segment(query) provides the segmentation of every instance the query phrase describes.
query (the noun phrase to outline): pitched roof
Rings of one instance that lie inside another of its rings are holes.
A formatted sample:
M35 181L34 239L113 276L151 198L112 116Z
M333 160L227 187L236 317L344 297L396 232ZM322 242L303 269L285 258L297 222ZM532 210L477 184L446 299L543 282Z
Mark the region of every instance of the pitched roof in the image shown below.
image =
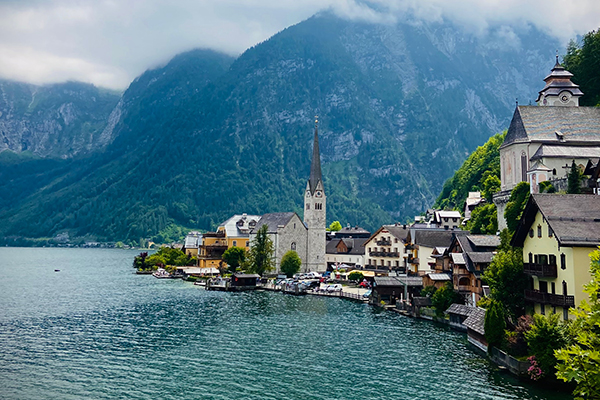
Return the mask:
M311 194L314 194L316 188L319 181L322 181L321 165L320 158L319 146L318 137L318 131L316 123L315 125L313 148L311 167L309 179L309 185Z
M472 330L482 335L485 335L484 323L486 310L478 307L471 307L472 309L468 317L463 323L467 328Z
M256 215L236 214L231 217L224 222L219 225L225 228L225 230L227 237L241 237L239 236L247 237L251 230L255 227L261 216Z
M532 161L543 158L579 158L596 159L600 158L600 146L580 146L558 145L542 145L531 158Z
M450 306L446 311L447 314L455 314L468 317L468 316L472 314L476 308L476 307L453 303Z
M592 195L558 194L532 194L526 206L521 220L511 242L513 246L522 247L536 216L537 212L541 212L544 218L552 229L556 238L561 246L576 247L595 247L600 245L600 196Z
M383 225L374 233L371 236L367 241L374 239L381 231L386 230L393 236L399 240L405 241L410 231L410 227L403 225L396 224L392 225Z
M524 142L529 141L558 143L571 143L576 142L593 144L600 143L600 107L574 107L552 106L518 106L515 110L508 132L501 147L505 147L514 142ZM556 134L558 130L562 139Z
M432 248L439 247L449 247L452 241L453 234L457 234L459 235L469 233L466 231L462 231L439 229L415 229L411 231L411 235L412 243ZM412 235L414 230L414 236Z
M489 263L492 261L494 254L493 252L469 252L471 253L466 253L468 258L474 263Z
M497 248L500 244L500 237L495 235L480 235L470 234L466 236L470 243L476 247L474 250L479 250L476 248L483 247L492 247Z
M345 227L343 228L339 231L335 232L335 235L339 237L345 237L357 235L366 235L370 236L370 232L360 227L356 226L352 227Z
M450 275L446 273L430 273L426 275L432 280L435 281L450 281L451 279Z
M422 277L400 277L389 276L385 277L374 277L375 286L390 287L397 287L402 286L402 288L405 284L408 286L422 286Z
M296 214L293 212L284 212L280 213L270 213L262 215L259 220L255 228L250 233L256 233L263 225L267 225L268 227L267 233L277 233L278 226L285 226Z
M364 255L364 243L369 239L365 238L343 238L339 239L333 239L327 242L326 247L326 254L343 254L360 255ZM337 246L342 240L346 246L349 250L348 253L337 253Z

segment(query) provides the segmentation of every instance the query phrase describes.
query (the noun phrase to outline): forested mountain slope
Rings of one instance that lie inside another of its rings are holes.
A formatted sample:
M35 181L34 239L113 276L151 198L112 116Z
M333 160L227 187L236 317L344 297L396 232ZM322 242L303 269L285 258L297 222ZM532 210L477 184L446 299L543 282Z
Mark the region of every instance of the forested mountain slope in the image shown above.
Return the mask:
M115 138L102 155L71 163L67 174L48 176L45 187L22 196L17 205L0 208L0 236L51 236L66 230L73 236L93 235L102 240L149 238L172 224L209 229L235 212L258 213L295 210L301 214L302 194L309 171L314 116L318 114L325 185L328 196L328 218L375 229L379 224L409 218L432 204L443 183L474 148L508 126L515 99L534 99L552 62L556 42L531 28L509 44L497 31L477 38L449 24L416 24L380 25L351 22L324 13L287 29L244 53L235 60L208 51L182 54L162 69L148 72L133 82L112 114L111 134Z

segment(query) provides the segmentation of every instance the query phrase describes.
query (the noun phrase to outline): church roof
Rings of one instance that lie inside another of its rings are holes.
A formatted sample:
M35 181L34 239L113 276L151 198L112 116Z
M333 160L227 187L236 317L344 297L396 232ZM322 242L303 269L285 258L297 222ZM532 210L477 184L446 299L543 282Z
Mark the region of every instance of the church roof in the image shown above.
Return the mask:
M318 130L315 124L314 138L312 160L311 165L311 169L309 179L309 186L311 194L315 194L314 193L319 181L322 181L321 164L320 159L320 155L318 137Z
M516 142L548 142L556 144L565 143L579 143L600 144L600 108L596 107L528 106L517 106L503 144L502 148Z
M544 158L579 158L596 159L600 158L600 146L579 146L557 145L542 145L531 158L532 161Z
M263 225L267 225L268 227L267 233L277 233L278 227L281 226L286 226L294 216L297 213L291 212L282 212L278 213L271 213L262 215L255 228L250 233L256 233ZM304 226L304 224L301 225Z

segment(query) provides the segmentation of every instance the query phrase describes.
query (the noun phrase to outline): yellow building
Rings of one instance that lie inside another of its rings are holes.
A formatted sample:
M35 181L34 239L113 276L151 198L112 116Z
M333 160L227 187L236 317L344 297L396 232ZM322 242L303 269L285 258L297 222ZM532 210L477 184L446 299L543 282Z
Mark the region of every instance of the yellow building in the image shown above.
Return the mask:
M229 247L240 247L249 250L250 247L249 236L250 231L255 227L257 222L261 216L243 214L233 216L221 224L219 226L215 232L207 232L202 235L202 241L199 247L198 264L199 268L219 268L226 265L221 258L223 254Z
M583 286L591 280L589 269L590 262L589 253L595 250L600 243L600 196L586 195L532 194L527 204L518 228L513 237L511 245L523 248L524 271L531 277L530 286L525 293L525 298L534 313L545 314L551 312L561 314L565 320L569 318L568 309L577 305L584 299L588 300L588 296L583 291Z

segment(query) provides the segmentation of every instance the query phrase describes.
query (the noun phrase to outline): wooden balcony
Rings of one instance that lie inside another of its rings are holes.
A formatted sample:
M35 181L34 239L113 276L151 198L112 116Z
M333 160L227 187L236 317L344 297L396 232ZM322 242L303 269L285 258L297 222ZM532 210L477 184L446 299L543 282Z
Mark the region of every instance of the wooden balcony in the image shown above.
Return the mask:
M372 257L392 257L397 258L400 256L398 252L385 252L374 251L369 253L369 255Z
M377 245L382 246L391 246L393 242L383 239L376 241Z
M525 290L525 299L532 302L542 304L546 304L554 306L569 307L574 307L575 303L574 296L570 295L560 295L542 292L538 290Z
M542 278L557 278L557 265L530 263L524 263L524 272L529 275L533 275Z

